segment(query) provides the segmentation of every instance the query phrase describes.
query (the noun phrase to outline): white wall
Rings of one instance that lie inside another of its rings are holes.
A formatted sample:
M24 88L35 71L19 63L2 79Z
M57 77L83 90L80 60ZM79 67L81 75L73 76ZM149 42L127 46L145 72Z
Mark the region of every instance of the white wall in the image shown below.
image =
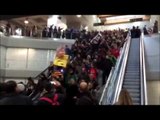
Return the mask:
M50 64L50 61L54 61L53 60L55 54L55 50L42 50L38 49L22 48L7 48L6 59L6 69L13 70L43 70Z
M5 68L6 60L6 48L2 46L0 46L0 69L4 69Z
M160 50L159 52L160 46L160 35L153 35L151 36L144 36L145 53L146 63L146 67L147 71L145 71L149 74L147 74L147 78L152 79L158 79L160 77L159 72L160 74Z
M160 105L160 81L147 81L147 87L148 101L148 105Z
M130 28L130 29L134 26L140 26L138 27L143 28L145 24L146 25L149 27L150 27L150 22L148 21L141 21L139 22L128 23L120 24L111 25L101 26L95 26L94 29L100 31L107 30L111 30L120 28L123 29Z

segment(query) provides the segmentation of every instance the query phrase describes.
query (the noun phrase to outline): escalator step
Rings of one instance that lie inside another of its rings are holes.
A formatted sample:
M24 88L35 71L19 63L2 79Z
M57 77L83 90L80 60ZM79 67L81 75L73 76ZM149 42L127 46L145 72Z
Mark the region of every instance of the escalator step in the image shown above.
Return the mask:
M138 85L123 85L124 88L129 89L140 89L140 86Z
M131 97L140 97L140 94L139 93L135 93L131 92L132 93L129 93Z
M125 79L140 79L140 76L125 76Z
M133 81L139 82L141 80L139 79L127 78L126 79L125 77L124 82L128 81L135 82Z
M137 81L124 81L123 85L139 85L141 84Z
M130 93L140 93L140 90L138 89L128 89L126 90Z
M132 98L133 103L138 103L139 102L140 104L140 98L138 97L134 98Z
M132 104L134 105L140 105L140 102L136 102L134 103Z

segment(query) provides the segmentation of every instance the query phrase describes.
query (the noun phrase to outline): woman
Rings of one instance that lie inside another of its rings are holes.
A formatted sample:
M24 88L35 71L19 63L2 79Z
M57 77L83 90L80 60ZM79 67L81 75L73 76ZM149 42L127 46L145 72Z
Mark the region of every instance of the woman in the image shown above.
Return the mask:
M119 98L117 103L114 104L117 105L133 105L132 99L130 95L129 96L129 92L125 89L122 89L120 93Z

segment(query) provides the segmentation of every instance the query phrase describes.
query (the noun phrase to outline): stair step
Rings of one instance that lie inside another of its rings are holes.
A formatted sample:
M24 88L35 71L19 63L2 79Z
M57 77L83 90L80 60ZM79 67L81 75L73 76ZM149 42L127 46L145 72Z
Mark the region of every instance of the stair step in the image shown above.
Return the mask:
M140 98L138 97L134 98L132 98L133 103L138 103L139 102L140 104Z
M140 76L126 76L123 78L128 79L140 79Z
M134 105L140 105L140 103L139 102L135 102L135 103L132 104Z
M125 73L126 76L140 76L140 73Z
M132 89L140 89L140 86L138 85L123 85L123 87L127 89L127 88Z
M124 81L124 83L122 84L127 85L139 85L141 84L137 81Z
M140 94L139 93L135 93L131 92L132 93L129 93L131 97L140 97Z
M124 82L128 81L133 82L139 82L141 80L139 79L134 79L130 78L126 78L125 77Z
M130 93L140 93L140 90L138 89L128 89L126 90Z

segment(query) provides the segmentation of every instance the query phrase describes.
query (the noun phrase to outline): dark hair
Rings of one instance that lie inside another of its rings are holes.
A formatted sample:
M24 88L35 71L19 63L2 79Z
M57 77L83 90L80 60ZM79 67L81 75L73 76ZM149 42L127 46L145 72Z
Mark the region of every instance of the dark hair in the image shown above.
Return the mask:
M7 93L14 93L17 85L18 84L14 81L8 81L7 83L6 81L5 90Z
M7 84L3 83L0 83L0 93L4 91L5 91L5 85Z
M51 92L53 89L53 85L49 82L48 82L44 85L44 89L48 92Z

